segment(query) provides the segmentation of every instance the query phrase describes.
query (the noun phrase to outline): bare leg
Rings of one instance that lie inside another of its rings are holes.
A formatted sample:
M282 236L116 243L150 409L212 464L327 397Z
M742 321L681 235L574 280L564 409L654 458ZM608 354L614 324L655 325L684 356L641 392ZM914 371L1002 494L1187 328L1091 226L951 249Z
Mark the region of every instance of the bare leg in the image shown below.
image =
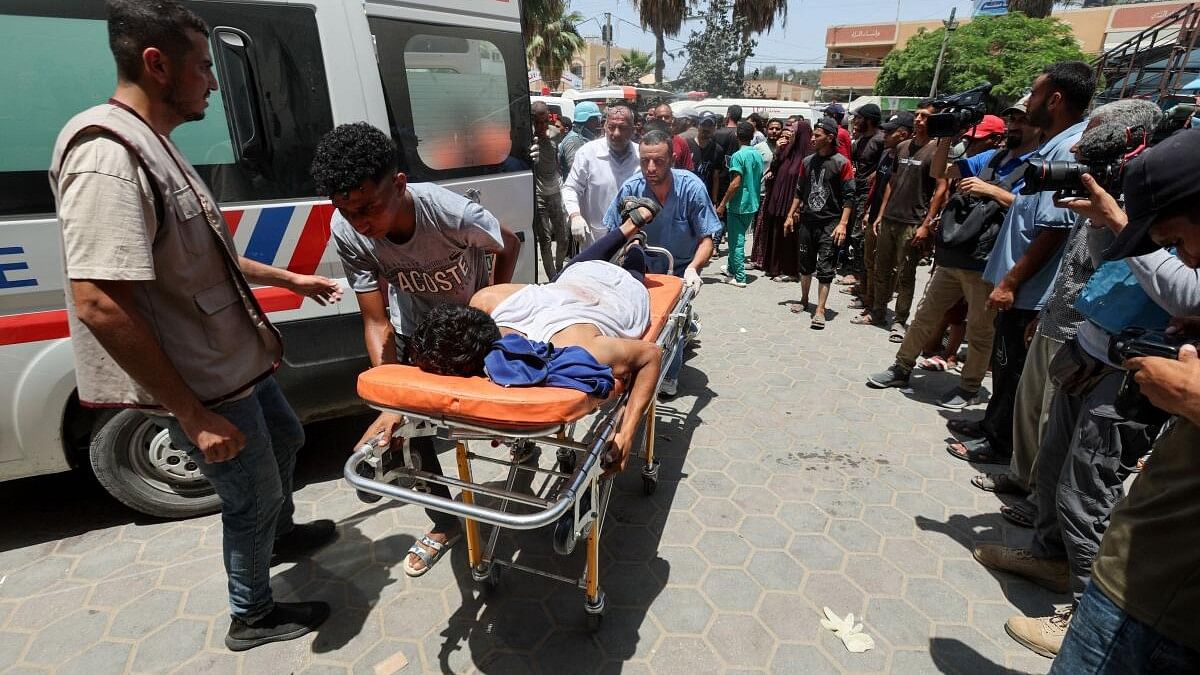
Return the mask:
M821 282L818 286L818 304L813 317L825 317L826 306L831 286L830 282Z
M801 278L802 303L806 308L809 302L811 283L813 279L812 275L803 275Z

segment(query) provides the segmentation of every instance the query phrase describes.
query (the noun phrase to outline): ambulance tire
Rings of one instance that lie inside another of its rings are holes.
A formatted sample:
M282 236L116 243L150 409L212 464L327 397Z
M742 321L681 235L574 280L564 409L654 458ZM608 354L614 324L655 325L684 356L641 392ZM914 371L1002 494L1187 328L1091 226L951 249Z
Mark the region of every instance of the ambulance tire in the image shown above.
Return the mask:
M220 511L220 501L210 483L200 474L198 466L183 452L171 444L166 431L150 417L139 411L126 409L106 420L93 436L89 450L90 463L97 480L109 494L125 505L144 514L171 519L196 517Z

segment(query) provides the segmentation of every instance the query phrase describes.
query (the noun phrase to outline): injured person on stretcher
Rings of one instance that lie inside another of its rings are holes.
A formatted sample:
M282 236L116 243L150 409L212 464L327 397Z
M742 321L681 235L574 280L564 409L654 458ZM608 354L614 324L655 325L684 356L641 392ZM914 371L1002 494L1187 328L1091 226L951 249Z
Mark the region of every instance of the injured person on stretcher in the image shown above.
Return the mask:
M518 334L533 342L551 343L555 349L580 347L603 366L611 367L613 377L627 385L629 397L626 410L604 459L607 474L624 470L639 425L655 395L661 367L661 347L641 339L650 324L650 297L644 284L646 264L645 253L635 238L643 223L651 221L658 205L633 199L625 210L628 215L620 228L609 233L578 254L553 282L543 285L501 284L476 291L467 307L448 304L432 309L418 327L409 345L410 363L429 372L460 376L484 375L484 361L502 335ZM608 262L625 248L621 266Z

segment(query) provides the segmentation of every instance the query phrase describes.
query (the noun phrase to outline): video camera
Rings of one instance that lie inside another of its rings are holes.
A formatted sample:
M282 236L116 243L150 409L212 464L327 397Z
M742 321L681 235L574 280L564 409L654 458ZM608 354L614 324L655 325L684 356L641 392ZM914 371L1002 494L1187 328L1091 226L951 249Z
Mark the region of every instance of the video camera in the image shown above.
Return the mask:
M1119 195L1125 167L1131 157L1119 156L1086 163L1070 161L1049 161L1039 158L1028 158L1024 176L1024 182L1020 194L1027 195L1049 191L1056 192L1056 198L1066 198L1087 197L1087 192L1082 183L1081 179L1084 174L1090 174L1103 189L1114 195Z
M1177 360L1181 347L1192 342L1185 338L1139 328L1127 328L1110 341L1109 358L1112 362L1119 364L1129 359L1141 357L1157 357ZM1153 426L1164 424L1171 415L1154 406L1141 392L1135 380L1133 371L1128 371L1114 403L1117 414L1126 419Z
M980 123L986 113L986 99L992 88L992 84L986 83L969 90L955 94L934 98L932 103L939 112L928 117L926 123L927 134L931 137L938 138L954 136Z

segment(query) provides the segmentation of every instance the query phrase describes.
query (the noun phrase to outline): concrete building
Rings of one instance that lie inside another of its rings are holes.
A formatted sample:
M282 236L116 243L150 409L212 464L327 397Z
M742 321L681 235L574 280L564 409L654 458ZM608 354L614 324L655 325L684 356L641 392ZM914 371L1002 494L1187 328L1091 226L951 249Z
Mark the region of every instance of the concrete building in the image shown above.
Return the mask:
M602 86L608 71L608 62L606 58L606 47L601 41L587 40L584 48L575 52L570 60L569 72L574 78L564 75L564 82L560 85L546 83L554 91L560 91L568 86L566 81L579 78L581 85L573 88L592 88ZM630 53L631 49L613 45L611 49L611 59L613 64L619 64L623 56ZM530 77L530 91L540 91L544 84L540 77ZM640 80L644 83L653 83L653 72ZM534 64L530 64L531 74L536 67ZM653 60L653 54L649 57Z
M772 100L795 101L810 101L815 98L816 86L809 84L798 84L776 79L752 79L745 81L746 91L754 91L756 87L761 87L764 93L758 97Z
M942 26L941 19L833 26L827 28L826 42L827 56L821 79L822 97L827 99L835 95L847 101L858 95L871 93L883 59L891 50L903 47L910 38L922 30L932 31ZM1191 3L1185 2L1156 2L1152 3L1054 11L1053 16L1068 24L1086 54L1098 55Z

